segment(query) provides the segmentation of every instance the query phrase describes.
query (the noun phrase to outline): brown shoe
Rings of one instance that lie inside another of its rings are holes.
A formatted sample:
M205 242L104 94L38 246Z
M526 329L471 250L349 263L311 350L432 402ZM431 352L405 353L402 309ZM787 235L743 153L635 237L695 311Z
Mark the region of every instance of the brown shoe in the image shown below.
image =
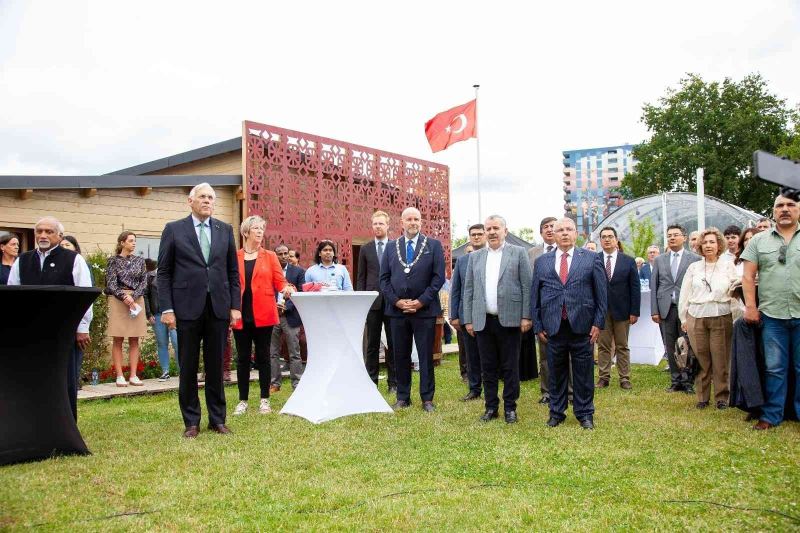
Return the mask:
M623 381L620 383L620 387L623 389L628 390L632 389L632 384L628 381Z
M269 389L270 394L272 394L280 391L281 389L279 386L271 385Z
M773 425L765 421L760 420L757 424L753 426L753 430L761 431L770 429L774 427Z
M183 433L183 437L188 439L192 439L197 437L199 432L198 427L199 426L188 426L190 427L186 427L184 432Z
M219 424L215 425L209 424L208 429L217 433L226 435L232 433L230 429L224 424Z
M595 386L597 388L605 388L609 386L609 381L601 378L601 379L598 380Z

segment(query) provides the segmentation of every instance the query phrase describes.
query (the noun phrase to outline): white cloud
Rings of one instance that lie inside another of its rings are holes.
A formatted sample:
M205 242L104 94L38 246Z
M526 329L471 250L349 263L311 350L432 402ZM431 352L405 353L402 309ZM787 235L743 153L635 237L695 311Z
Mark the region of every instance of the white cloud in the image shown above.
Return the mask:
M542 216L562 213L561 150L641 141L647 135L639 120L642 103L655 101L689 71L710 79L737 78L758 70L769 80L771 89L794 104L800 99L800 75L794 67L800 47L800 16L796 2L571 2L528 4L411 1L398 4L367 2L127 2L77 1L69 2L3 2L0 7L0 100L4 104L0 124L0 174L37 173L102 173L240 135L240 120L248 119L350 141L450 165L452 180L452 217L459 227L478 219L473 183L477 172L474 140L431 155L422 124L435 113L472 99L472 83L481 83L479 110L483 211L505 214L511 227L536 226Z

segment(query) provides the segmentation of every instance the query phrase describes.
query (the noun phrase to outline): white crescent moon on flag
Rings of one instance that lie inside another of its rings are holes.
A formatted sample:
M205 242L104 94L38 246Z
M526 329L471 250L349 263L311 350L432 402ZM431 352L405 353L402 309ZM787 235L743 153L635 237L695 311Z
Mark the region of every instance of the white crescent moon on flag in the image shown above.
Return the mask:
M451 123L451 126L456 120L460 120L460 126L451 133L455 134L458 134L462 132L465 128L468 122L466 116L462 113L457 116Z

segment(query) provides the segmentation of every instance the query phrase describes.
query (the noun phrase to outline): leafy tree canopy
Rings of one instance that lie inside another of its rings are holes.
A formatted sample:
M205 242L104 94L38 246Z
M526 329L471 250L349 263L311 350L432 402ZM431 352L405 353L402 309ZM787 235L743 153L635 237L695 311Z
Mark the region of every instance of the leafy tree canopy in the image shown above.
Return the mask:
M769 92L766 81L758 74L748 75L739 82L726 78L721 82L707 82L697 75L691 74L682 80L679 89L669 89L657 104L644 104L641 118L652 134L651 138L634 148L633 155L638 162L635 172L625 177L623 194L630 198L671 191L696 192L696 168L704 168L705 193L760 213L769 213L777 188L751 178L752 153L758 149L771 152L800 150L797 128L798 112L786 106L786 101Z

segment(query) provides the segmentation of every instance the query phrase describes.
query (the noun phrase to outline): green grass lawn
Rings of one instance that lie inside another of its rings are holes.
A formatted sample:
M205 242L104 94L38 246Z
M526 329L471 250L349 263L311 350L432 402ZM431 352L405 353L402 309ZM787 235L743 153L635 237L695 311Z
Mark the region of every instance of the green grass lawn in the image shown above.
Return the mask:
M481 424L482 402L458 402L465 389L458 376L457 360L450 356L437 370L437 412L424 414L416 395L412 408L395 415L357 415L316 426L295 417L257 414L257 387L251 387L251 411L244 416L227 418L234 435L225 437L204 430L196 440L181 439L182 424L175 394L80 403L80 428L93 456L61 458L0 468L0 530L40 527L49 530L189 530L323 529L346 530L598 530L615 529L800 530L800 424L789 422L769 432L753 432L741 411L694 410L695 397L662 392L669 378L658 368L633 366L633 391L620 390L616 381L596 394L595 431L582 431L571 414L562 427L546 428L547 408L538 404L538 381L523 382L518 425L507 425L501 420ZM277 413L291 392L288 386L271 400ZM230 414L237 400L236 387L226 388ZM707 503L679 503L675 501L700 500L755 510L732 509Z

